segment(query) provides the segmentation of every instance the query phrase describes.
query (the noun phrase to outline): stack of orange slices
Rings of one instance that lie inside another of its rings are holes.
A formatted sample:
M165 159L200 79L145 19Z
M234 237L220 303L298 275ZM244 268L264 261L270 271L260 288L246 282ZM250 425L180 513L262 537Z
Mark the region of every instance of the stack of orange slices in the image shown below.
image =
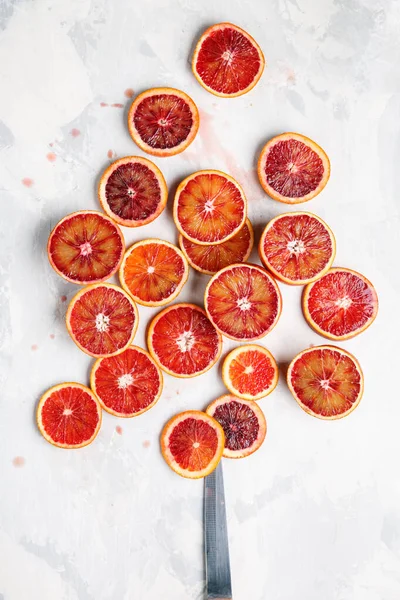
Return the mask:
M165 178L157 165L142 156L125 156L113 162L101 176L97 195L104 213L86 209L66 216L54 228L47 243L50 264L64 280L84 286L71 300L66 317L67 328L77 347L96 359L91 370L90 387L73 382L52 386L39 401L36 421L45 439L60 448L80 448L90 443L99 432L103 411L122 418L136 417L155 406L162 394L164 377L191 378L205 373L219 361L224 337L240 343L224 357L221 376L229 392L213 401L204 411L190 410L171 417L161 433L161 451L168 465L179 475L195 479L208 475L222 458L243 458L255 452L264 442L268 425L258 401L272 393L278 384L279 368L274 356L260 341L276 327L282 311L282 296L277 282L304 287L302 299L303 315L315 332L332 340L344 341L366 330L377 316L378 298L371 281L354 270L333 266L336 250L335 236L324 220L312 213L301 211L282 213L266 223L257 247L261 265L247 262L253 250L254 236L244 189L232 176L216 169L198 170L178 184L173 203L173 218L178 232L176 243L151 237L137 241L126 250L121 226L135 228L152 223L165 210L168 194ZM324 344L304 350L293 359L287 371L287 386L302 410L318 418L332 420L346 416L358 406L363 392L363 374L357 359L344 349ZM197 42L192 63L193 73L205 91L224 98L241 96L257 86L266 64L261 48L247 32L232 23L221 23L208 28ZM300 133L283 133L269 140L260 153L257 170L260 184L269 197L287 205L307 202L322 192L330 178L330 161L325 151L314 141ZM146 90L134 99L128 114L128 130L137 147L153 157L166 158L181 154L195 139L201 122L196 104L184 91L163 87ZM186 301L166 306L178 298L188 279L190 265L196 272L211 276L205 290L204 307ZM138 304L155 310L147 331L148 351L132 344L139 322ZM118 271L121 286L106 282Z

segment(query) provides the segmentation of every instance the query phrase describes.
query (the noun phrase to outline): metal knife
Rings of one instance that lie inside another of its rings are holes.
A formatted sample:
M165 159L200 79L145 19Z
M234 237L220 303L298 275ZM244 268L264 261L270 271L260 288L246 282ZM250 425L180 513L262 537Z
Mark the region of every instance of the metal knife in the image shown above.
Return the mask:
M215 470L205 478L204 493L204 516L205 548L205 556L207 591L207 600L232 600L232 591L227 528L222 464L222 460Z

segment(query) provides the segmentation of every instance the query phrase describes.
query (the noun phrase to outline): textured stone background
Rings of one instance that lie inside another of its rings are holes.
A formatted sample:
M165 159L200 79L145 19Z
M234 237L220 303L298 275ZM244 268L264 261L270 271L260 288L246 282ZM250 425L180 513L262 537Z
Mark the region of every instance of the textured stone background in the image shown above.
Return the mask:
M77 288L62 281L48 266L45 245L50 230L60 217L73 210L96 207L96 179L112 157L141 153L129 138L125 124L129 90L140 91L156 85L176 86L188 92L200 107L202 123L197 139L184 155L157 160L172 191L178 181L200 167L225 170L241 181L249 200L249 213L258 235L269 218L287 209L264 195L253 170L258 152L268 138L285 130L299 131L317 140L331 156L332 177L324 193L303 207L318 214L335 230L338 246L336 264L361 270L376 284L381 303L380 315L370 331L342 345L357 356L366 374L365 396L358 410L345 420L330 424L311 418L300 410L281 381L274 394L261 402L270 428L263 448L248 460L224 463L235 600L397 600L400 596L400 528L398 348L399 242L400 4L392 0L280 0L266 1L119 0L3 1L0 5L0 120L1 262L0 527L0 600L200 600L203 592L202 528L202 483L182 480L168 469L159 454L158 435L168 416L187 408L202 408L224 391L217 368L193 382L165 377L165 391L156 408L136 419L120 421L106 414L98 439L87 449L67 452L53 448L40 437L34 422L34 408L42 391L64 379L87 382L91 359L76 348L64 328L64 309ZM233 100L217 99L202 89L191 74L189 59L195 39L206 26L227 19L249 30L263 48L269 67L252 93ZM304 347L324 341L304 323L299 305L301 289L281 286L285 308L277 328L262 341L283 365ZM125 231L128 243L151 235L176 241L169 199L169 207L156 222L140 230ZM192 273L180 299L200 302L208 277ZM141 326L135 342L144 345L144 327L155 310L140 308ZM236 344L225 341L225 352Z

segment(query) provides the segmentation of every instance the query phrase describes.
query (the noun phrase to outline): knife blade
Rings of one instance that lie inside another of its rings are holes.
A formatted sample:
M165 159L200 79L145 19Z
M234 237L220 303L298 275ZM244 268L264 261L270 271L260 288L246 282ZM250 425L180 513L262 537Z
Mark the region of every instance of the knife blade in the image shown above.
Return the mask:
M226 519L225 498L223 478L222 460L215 470L205 478L204 491L204 535L207 595L207 600L232 600L232 595L231 575L230 566L228 536Z

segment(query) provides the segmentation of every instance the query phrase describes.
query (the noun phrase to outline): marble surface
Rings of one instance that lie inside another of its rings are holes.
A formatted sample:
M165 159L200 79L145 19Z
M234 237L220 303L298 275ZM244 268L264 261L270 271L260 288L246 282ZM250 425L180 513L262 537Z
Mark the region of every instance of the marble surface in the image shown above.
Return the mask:
M357 269L374 281L380 297L380 314L369 331L342 345L357 356L365 372L365 396L356 411L344 420L331 423L313 419L299 409L281 379L276 391L260 403L268 420L268 435L263 448L249 459L224 463L234 600L397 600L400 596L400 481L398 474L400 401L397 387L399 326L398 303L400 287L399 260L400 4L394 0L280 0L266 1L118 0L4 0L0 5L0 152L1 230L0 559L0 600L201 600L204 586L202 547L202 482L182 480L167 468L159 453L158 436L164 422L174 413L191 408L201 409L224 391L217 368L196 380L177 380L165 375L165 391L157 406L137 419L119 420L105 414L101 432L92 446L78 451L61 451L44 442L35 425L34 412L38 397L50 386L66 379L87 383L91 360L73 344L64 326L64 313L76 287L61 280L48 266L45 243L53 225L65 214L83 208L96 209L96 181L112 158L141 153L129 137L125 123L130 93L161 85L179 87L191 95L201 110L201 127L197 139L184 154L168 159L156 159L171 189L185 176L203 167L226 170L244 185L257 238L268 219L288 208L266 197L255 177L256 158L266 139L285 130L300 131L322 144L332 160L332 177L323 194L303 207L323 217L336 233L338 247L336 264ZM216 98L201 88L191 73L189 59L195 39L206 26L227 19L247 29L263 48L268 65L258 86L246 96L229 100ZM283 367L300 349L324 342L304 322L299 305L301 290L281 285L284 307L279 324L263 341ZM125 230L127 243L150 236L177 241L169 207L157 221L139 230ZM179 299L200 302L208 277L192 273ZM139 308L141 323L135 342L144 345L144 329L155 310ZM225 340L224 352L236 345Z

